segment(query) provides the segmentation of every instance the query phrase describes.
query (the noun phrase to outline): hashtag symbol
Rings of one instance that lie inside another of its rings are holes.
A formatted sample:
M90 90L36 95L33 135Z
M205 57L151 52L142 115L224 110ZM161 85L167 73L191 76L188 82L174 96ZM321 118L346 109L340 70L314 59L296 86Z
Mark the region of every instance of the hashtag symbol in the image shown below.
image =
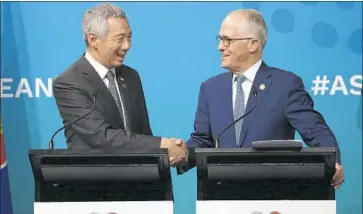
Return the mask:
M311 88L314 93L314 95L318 95L320 92L320 95L325 95L325 92L329 90L328 86L327 86L330 82L327 77L327 75L324 75L322 79L321 78L319 74L318 76L316 76L315 80L312 81L314 85L315 86Z

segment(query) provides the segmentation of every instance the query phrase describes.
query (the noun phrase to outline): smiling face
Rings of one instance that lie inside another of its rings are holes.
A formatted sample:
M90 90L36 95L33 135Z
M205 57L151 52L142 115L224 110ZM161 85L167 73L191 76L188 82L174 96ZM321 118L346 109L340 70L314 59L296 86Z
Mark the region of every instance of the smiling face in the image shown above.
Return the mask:
M239 72L243 71L248 68L255 59L258 51L258 39L254 35L252 30L247 22L247 18L245 14L236 13L230 15L225 18L221 25L219 33L219 37L220 41L217 49L221 52L222 57L222 61L221 66L233 72Z
M125 57L127 53L131 46L131 39L132 33L127 19L123 18L118 18L110 17L107 21L107 28L108 30L106 35L102 37L96 36L95 34L89 33L88 40L94 54L93 54L97 61L98 61L106 67L109 68L116 68L122 66Z

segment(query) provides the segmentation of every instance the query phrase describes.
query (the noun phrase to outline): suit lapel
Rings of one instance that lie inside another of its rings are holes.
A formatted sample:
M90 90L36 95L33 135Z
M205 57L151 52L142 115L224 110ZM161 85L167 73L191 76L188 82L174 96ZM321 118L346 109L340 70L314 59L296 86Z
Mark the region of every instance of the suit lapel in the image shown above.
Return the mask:
M130 97L129 88L126 82L125 76L124 76L122 71L123 69L123 67L121 68L116 69L116 78L119 89L121 96L122 101L125 114L125 118L124 119L126 122L127 126L127 130L132 131L130 130L132 126L131 121L129 118L131 118L132 111L130 111Z
M271 80L269 78L271 75L268 68L264 62L263 61L258 71L254 80L253 85L252 87L256 87L257 91L257 95L255 96L252 89L251 90L245 113L248 114L243 120L243 125L242 123L240 142L241 147L243 146L246 135L249 127L253 118L254 113L256 112L260 104L263 100L268 91L269 88L271 84Z
M97 93L97 97L98 103L109 103L103 105L104 109L106 109L105 113L110 113L115 112L115 118L122 128L123 126L122 119L120 114L117 114L119 111L113 98L111 94L106 86L98 74L84 56L82 56L80 60L83 74L91 86L91 87L95 89Z
M232 88L232 72L229 72L222 76L220 84L218 88L219 90L221 99L219 104L221 105L221 115L224 116L219 118L223 121L221 121L223 125L222 127L224 128L228 126L233 123L234 119L233 120L233 115ZM228 148L231 148L236 147L236 141L235 132L233 127L231 127L223 134L222 138L226 139L222 141L225 143L221 146Z

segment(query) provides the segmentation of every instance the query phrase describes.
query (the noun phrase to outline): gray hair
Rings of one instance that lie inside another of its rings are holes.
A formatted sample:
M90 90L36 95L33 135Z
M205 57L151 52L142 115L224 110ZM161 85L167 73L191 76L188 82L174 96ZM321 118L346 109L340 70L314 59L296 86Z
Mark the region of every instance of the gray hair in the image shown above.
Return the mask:
M247 16L247 27L250 32L255 36L258 38L261 43L262 47L262 49L264 48L267 42L267 32L268 34L267 26L263 17L261 13L256 10L252 9L240 9L232 12L233 13L238 13L243 14Z
M88 45L87 35L92 32L93 33L97 36L103 38L107 37L108 29L108 22L107 24L108 19L112 17L117 18L125 18L126 20L126 15L124 11L122 9L115 5L110 3L102 3L88 10L84 13L82 23L82 27L83 37L86 42L86 45Z

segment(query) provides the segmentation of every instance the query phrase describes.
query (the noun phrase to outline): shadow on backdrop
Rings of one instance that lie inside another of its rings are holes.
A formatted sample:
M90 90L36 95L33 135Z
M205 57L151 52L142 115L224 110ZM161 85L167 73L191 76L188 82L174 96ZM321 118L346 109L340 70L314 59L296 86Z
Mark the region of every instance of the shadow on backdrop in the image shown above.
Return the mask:
M6 94L13 94L14 96L10 98L1 97L1 116L3 119L4 141L6 146L10 184L14 214L33 214L34 189L32 172L28 158L28 151L31 147L30 138L39 143L39 131L36 122L36 114L35 103L33 99L22 95L18 97L15 96L19 84L22 78L30 79L28 72L29 68L27 46L25 39L24 28L21 12L21 2L1 2L1 16L2 20L1 33L1 78L7 78L12 81L3 84L12 88L3 92ZM33 146L39 147L37 144Z
M357 118L357 124L358 128L362 133L362 102L363 102L362 98L363 94L363 88L361 91L360 101L358 105Z

